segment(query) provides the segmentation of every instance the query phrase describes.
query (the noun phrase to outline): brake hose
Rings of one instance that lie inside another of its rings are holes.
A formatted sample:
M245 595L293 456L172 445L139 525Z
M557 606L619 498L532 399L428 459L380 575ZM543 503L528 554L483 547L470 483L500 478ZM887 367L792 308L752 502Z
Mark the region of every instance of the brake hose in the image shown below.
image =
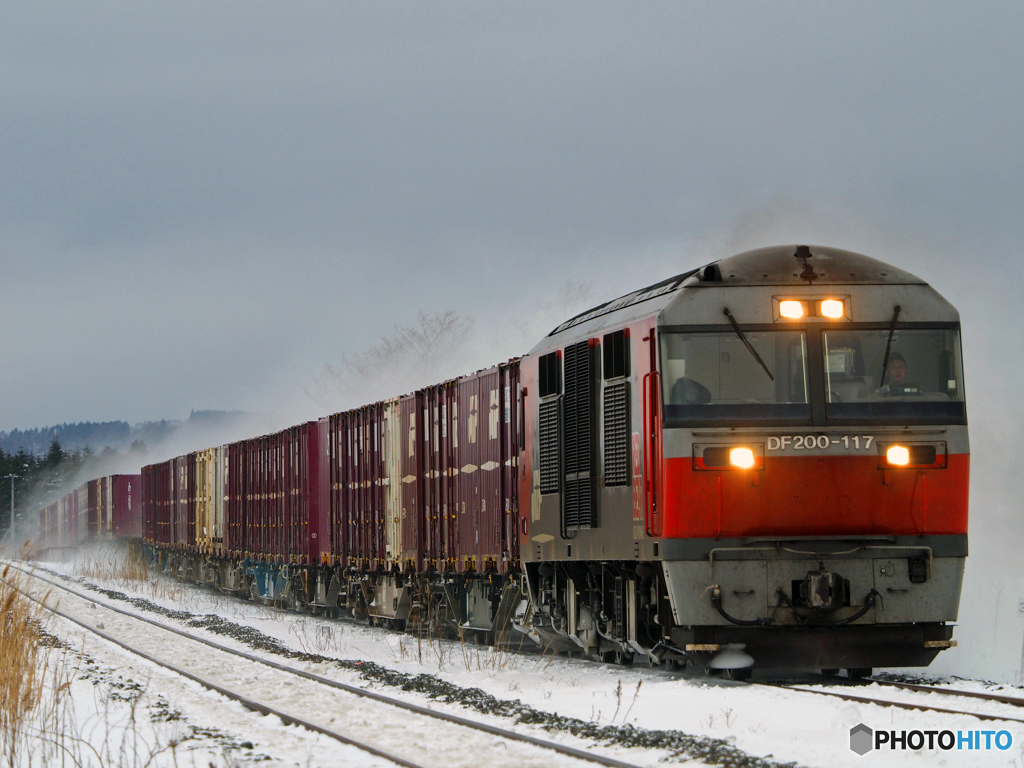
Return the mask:
M772 618L760 618L752 620L744 620L738 619L727 614L722 605L721 588L717 584L711 586L711 602L721 616L731 623L740 626L769 626L772 622Z

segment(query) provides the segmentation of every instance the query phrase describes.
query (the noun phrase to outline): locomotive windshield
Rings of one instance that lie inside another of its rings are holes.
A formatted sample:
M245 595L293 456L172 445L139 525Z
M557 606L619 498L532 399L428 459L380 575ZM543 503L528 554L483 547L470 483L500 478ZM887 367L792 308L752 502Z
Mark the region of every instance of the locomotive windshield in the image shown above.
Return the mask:
M758 355L753 354L734 331L706 333L662 333L661 338L662 387L666 420L719 421L744 419L805 420L810 418L806 363L806 335L800 331L748 331L743 334Z
M902 419L933 418L963 419L965 415L959 331L948 329L909 330L900 328L891 335L888 330L861 330L825 331L823 336L827 416L835 419L884 418Z

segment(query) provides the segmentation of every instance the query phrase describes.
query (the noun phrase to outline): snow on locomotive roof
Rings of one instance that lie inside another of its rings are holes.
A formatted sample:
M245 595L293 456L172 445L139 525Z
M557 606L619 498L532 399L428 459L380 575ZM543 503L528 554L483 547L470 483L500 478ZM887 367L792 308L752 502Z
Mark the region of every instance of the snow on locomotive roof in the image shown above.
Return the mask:
M700 268L688 271L588 310L565 321L549 333L549 337L595 318L672 293L682 287L712 286L717 287L746 286L813 285L855 284L860 285L926 285L925 280L876 259L854 252L823 246L782 245L755 249L716 261Z

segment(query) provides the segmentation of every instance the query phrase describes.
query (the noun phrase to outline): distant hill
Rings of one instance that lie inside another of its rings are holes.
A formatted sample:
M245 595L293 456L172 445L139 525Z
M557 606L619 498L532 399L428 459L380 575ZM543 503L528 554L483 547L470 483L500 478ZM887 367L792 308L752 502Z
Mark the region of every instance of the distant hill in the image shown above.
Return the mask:
M204 431L215 431L222 428L231 431L252 418L252 414L238 411L223 411L202 410L192 411L188 420L165 420L139 423L133 426L123 421L99 422L83 422L7 432L0 432L0 449L7 453L14 453L23 448L28 452L37 456L46 454L53 439L57 439L63 448L68 451L80 450L88 446L97 454L107 447L121 452L138 439L150 446L163 443L184 427L194 430L199 427Z

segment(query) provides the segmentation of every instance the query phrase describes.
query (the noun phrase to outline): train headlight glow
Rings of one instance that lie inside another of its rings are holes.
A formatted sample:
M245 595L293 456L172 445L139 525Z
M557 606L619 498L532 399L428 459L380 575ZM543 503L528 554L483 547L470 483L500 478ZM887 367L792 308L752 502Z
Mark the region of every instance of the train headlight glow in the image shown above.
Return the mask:
M780 316L791 319L797 319L803 317L805 313L802 302L794 300L784 300L779 303L779 312Z
M730 451L729 456L730 464L741 469L748 469L753 467L755 462L754 454L752 450L744 447L734 448Z
M895 445L888 448L886 452L886 459L889 464L897 466L904 466L910 463L910 454L908 448L903 446Z
M820 313L822 316L834 319L842 318L845 313L844 302L832 299L826 299L821 302L820 307Z

